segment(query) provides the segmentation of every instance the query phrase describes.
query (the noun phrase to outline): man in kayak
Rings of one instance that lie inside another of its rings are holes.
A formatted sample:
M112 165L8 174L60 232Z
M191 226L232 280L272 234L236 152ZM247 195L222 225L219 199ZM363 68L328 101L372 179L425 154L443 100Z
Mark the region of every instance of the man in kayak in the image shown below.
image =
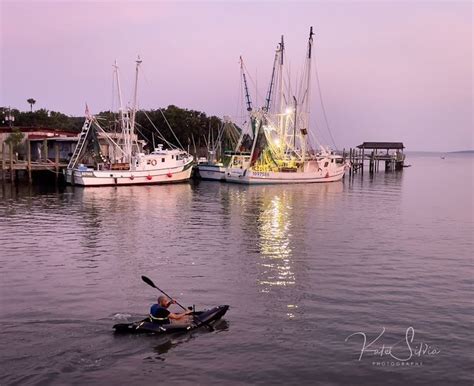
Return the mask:
M179 314L175 313L171 313L167 308L172 304L176 304L176 300L171 300L167 297L162 295L157 298L157 303L152 305L150 311L149 317L152 322L163 324L169 324L170 320L182 321L186 321L186 316L192 313L190 310Z

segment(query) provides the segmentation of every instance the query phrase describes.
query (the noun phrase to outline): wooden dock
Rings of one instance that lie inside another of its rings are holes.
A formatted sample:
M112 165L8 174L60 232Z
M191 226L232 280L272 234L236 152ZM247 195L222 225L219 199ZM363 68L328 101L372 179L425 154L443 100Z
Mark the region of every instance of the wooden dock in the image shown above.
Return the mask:
M349 151L343 150L343 156L345 160L351 163L351 167L349 171L350 176L359 172L363 174L366 161L369 168L369 172L373 173L379 170L381 161L385 163L385 170L388 171L401 170L404 166L405 154L403 153L404 147L403 143L399 142L365 142L355 148L350 148Z
M28 181L32 183L32 175L33 171L48 171L55 174L56 181L62 173L62 170L67 167L67 162L60 162L59 152L59 148L57 144L55 146L55 156L53 161L47 157L47 143L44 141L42 161L32 161L31 152L31 145L29 140L26 141L27 149L26 154L27 160L18 160L13 151L13 147L10 143L9 147L3 142L0 163L1 180L13 182L18 179L18 171L26 171L28 177Z

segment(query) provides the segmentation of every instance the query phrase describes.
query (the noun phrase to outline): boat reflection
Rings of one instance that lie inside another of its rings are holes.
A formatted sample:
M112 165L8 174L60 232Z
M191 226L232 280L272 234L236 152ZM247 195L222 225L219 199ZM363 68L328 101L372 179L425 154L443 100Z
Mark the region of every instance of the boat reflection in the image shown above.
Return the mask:
M67 188L72 194L70 222L78 226L74 238L79 250L87 253L77 253L72 256L79 262L78 267L91 271L94 260L102 265L106 263L104 257L111 256L117 257L114 266L108 268L119 274L123 271L138 258L145 256L150 256L150 266L167 261L173 257L175 252L173 248L175 237L180 237L180 231L183 227L184 218L181 213L189 213L192 192L189 184L178 184L174 185L154 186L87 187L76 186ZM159 241L166 240L166 244L160 243L161 247L158 253L156 246Z
M187 211L192 192L189 184L177 184L173 185L153 186L91 187L69 187L80 204L81 217L89 220L85 229L85 242L88 246L100 242L102 233L114 230L121 235L121 241L125 245L134 245L141 234L148 232L155 222L166 222L169 228L180 228L182 220L180 214ZM117 212L124 221L115 221Z

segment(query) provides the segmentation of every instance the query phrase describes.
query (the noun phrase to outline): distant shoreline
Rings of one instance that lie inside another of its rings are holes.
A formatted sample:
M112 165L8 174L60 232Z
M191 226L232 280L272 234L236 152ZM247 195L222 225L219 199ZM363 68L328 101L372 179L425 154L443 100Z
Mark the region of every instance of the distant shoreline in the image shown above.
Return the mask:
M414 153L418 153L437 154L474 154L474 150L470 150L450 151L431 151L413 150L409 150L404 152L407 154Z

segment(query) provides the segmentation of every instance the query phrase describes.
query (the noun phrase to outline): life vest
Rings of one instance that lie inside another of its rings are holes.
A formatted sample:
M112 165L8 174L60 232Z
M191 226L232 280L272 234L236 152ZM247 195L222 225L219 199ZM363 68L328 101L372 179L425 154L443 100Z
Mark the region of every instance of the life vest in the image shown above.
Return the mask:
M166 311L169 316L169 311L165 308L157 304L155 304L151 307L149 315L150 321L156 323L165 324L170 323L168 316L162 317L157 317L152 314L153 313L157 314L162 310Z
M164 324L169 323L169 319L168 317L164 318L160 318L154 317L150 312L149 317L151 322L154 322Z

